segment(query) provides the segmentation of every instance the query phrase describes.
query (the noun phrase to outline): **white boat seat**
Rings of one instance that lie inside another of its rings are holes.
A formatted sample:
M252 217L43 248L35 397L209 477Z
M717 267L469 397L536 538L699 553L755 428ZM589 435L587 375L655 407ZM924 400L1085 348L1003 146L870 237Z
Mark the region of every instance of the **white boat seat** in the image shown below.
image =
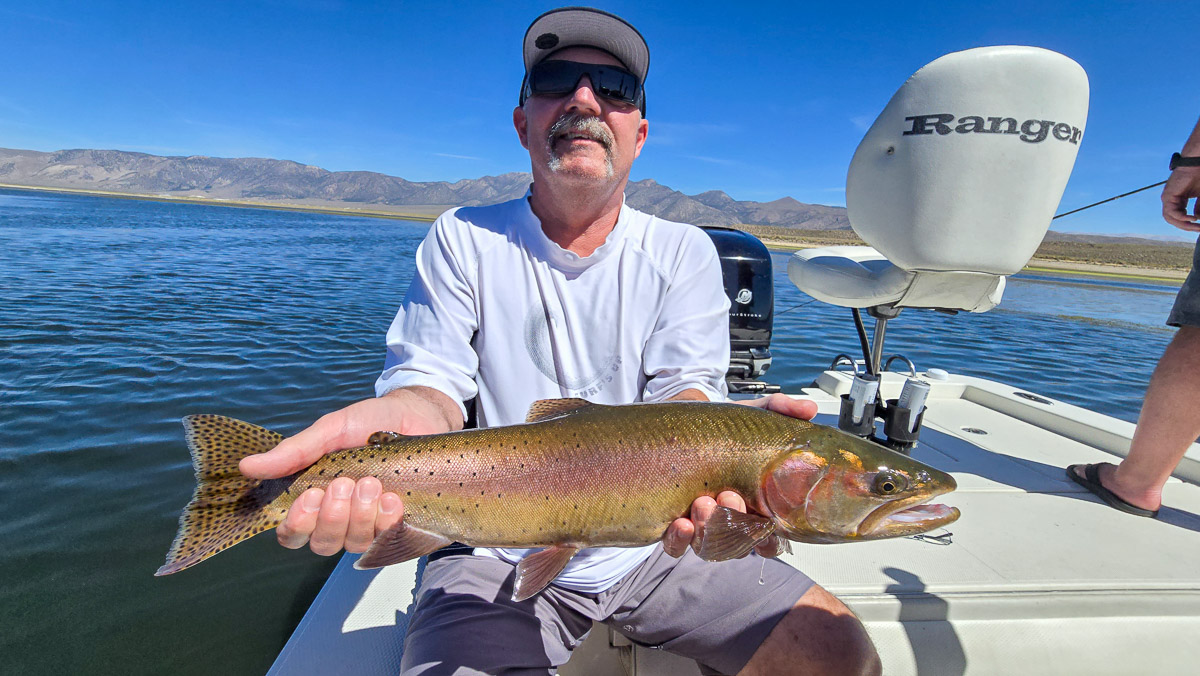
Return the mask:
M1018 272L1029 262L1045 235L1071 172L1086 122L1089 88L1085 71L1070 58L1045 49L1017 46L976 48L943 56L919 70L898 90L858 146L848 170L846 200L850 226L870 247L835 247L797 252L789 263L789 278L804 292L826 302L851 307L891 305L983 312L1001 302L1005 276Z
M967 272L942 272L927 274L904 270L893 264L871 246L835 246L797 251L788 262L788 274L793 283L810 295L824 302L845 307L865 308L886 305L947 308L976 312L986 311L999 303L1005 286L1005 277L985 273Z

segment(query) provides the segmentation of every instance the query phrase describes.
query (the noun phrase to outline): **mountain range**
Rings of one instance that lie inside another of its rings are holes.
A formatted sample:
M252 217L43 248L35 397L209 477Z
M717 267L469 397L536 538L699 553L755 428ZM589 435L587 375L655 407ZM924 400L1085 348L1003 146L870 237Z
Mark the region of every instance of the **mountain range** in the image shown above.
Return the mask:
M416 182L371 171L332 171L291 161L259 158L220 158L204 156L163 156L115 150L78 149L49 152L0 148L0 183L21 186L74 189L169 197L185 197L384 210L432 215L448 207L486 205L523 196L533 178L529 172L514 172L452 182ZM671 220L702 225L762 225L814 230L849 230L846 208L803 203L788 196L771 202L738 201L718 189L690 196L648 178L627 184L626 201L631 207ZM1111 242L1190 246L1190 242L1049 231L1046 241Z
M363 171L332 171L291 161L259 158L171 157L114 150L75 149L52 152L0 149L0 183L149 195L290 203L304 202L341 203L348 207L485 205L523 196L533 177L525 171L450 182L416 182L379 173ZM849 227L844 208L802 203L789 197L769 202L737 201L718 189L690 196L649 179L628 183L625 196L630 206L666 219L703 225L731 225L740 223L818 229L844 229Z

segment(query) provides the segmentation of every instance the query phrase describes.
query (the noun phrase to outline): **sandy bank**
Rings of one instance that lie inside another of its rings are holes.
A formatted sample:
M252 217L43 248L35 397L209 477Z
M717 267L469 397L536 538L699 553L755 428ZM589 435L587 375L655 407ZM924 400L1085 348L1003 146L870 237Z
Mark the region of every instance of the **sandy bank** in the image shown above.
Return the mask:
M283 210L338 215L365 216L425 222L432 222L449 207L437 205L395 205L373 204L360 207L347 207L345 202L334 202L318 200L281 200L273 201L235 200L176 194L145 194L53 187L43 187L0 183L0 188L30 191L98 196L128 199L234 207Z
M1082 262L1062 261L1034 258L1022 271L1033 273L1048 273L1108 278L1168 284L1179 286L1188 275L1188 270L1161 269L1127 266L1106 265ZM829 246L825 244L804 244L764 239L764 244L770 249L787 252L820 246Z

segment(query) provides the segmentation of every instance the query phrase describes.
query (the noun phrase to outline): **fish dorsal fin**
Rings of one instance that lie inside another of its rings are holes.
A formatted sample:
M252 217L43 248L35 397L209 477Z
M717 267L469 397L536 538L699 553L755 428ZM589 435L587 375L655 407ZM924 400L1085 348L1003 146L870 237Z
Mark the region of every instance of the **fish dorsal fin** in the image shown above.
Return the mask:
M546 399L537 401L532 404L527 415L526 422L531 423L544 420L580 410L594 405L586 400L579 398L563 398L559 399Z
M747 554L757 544L773 533L776 524L770 519L759 515L748 514L718 505L705 523L699 543L693 543L700 558L710 561L720 561L739 558Z
M512 599L519 602L528 599L541 591L553 581L577 552L579 547L565 545L555 545L523 558L517 566Z
M442 535L411 526L402 521L389 529L379 534L354 565L356 569L368 569L381 567L418 558L451 544L451 540Z

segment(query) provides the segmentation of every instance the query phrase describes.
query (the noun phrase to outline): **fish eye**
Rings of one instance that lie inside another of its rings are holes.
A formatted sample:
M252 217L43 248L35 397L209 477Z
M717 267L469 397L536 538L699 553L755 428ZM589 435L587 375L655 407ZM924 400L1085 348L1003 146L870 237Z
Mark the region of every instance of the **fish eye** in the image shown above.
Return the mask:
M883 469L876 474L873 485L873 491L878 494L883 495L893 495L905 491L908 487L908 481L904 476L894 471L886 469Z

